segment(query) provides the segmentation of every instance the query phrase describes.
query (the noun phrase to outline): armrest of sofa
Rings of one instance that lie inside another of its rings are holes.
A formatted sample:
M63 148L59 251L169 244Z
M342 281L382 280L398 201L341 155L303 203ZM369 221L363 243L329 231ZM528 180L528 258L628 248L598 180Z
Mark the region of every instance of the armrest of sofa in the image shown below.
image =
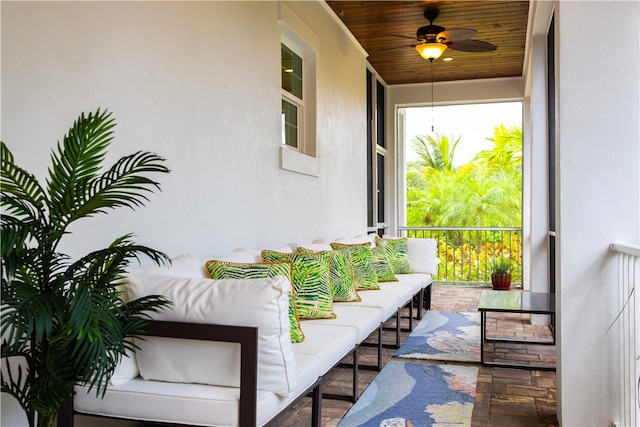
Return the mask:
M150 321L145 335L170 338L192 339L234 343L239 343L241 347L240 399L239 404L239 426L256 425L257 385L258 331L258 327L250 327L227 325L161 321Z
M183 339L215 341L220 342L239 343L241 347L241 358L239 412L239 426L246 426L256 425L257 409L257 377L258 343L258 328L256 327L165 321L149 321L145 336L150 336ZM58 427L73 426L73 402L71 398L61 409L58 415Z

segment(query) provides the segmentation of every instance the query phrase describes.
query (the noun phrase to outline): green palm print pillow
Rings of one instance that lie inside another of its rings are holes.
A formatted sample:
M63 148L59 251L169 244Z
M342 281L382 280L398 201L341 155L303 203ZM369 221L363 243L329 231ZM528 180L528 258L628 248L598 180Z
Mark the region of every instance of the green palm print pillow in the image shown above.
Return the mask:
M293 260L293 282L296 295L295 304L300 319L312 319L335 318L336 316L333 312L333 301L329 278L329 270L330 258L327 252L305 254L299 253L282 253L270 250L263 250L261 254L263 261L270 262L285 260Z
M300 325L295 303L295 291L292 278L293 263L289 260L284 260L271 263L239 263L227 262L216 260L211 260L206 262L206 269L209 273L212 279L237 279L266 278L278 276L286 276L292 285L292 289L289 298L289 318L290 324L291 342L296 343L302 342L305 338Z
M395 275L389 258L387 252L384 248L380 247L376 247L371 249L373 256L374 260L374 264L378 279L378 282L398 281Z
M408 250L407 241L407 237L394 239L388 238L381 238L376 235L375 240L377 246L385 248L391 262L392 268L395 274L411 274L410 260Z
M357 291L364 290L375 290L380 289L372 251L369 243L351 245L334 242L329 245L335 250L345 249L349 250L355 283Z
M361 299L357 293L354 282L350 255L348 250L326 251L330 256L330 282L333 299L334 302L360 302ZM297 250L300 253L314 253L314 251L303 247L298 247Z

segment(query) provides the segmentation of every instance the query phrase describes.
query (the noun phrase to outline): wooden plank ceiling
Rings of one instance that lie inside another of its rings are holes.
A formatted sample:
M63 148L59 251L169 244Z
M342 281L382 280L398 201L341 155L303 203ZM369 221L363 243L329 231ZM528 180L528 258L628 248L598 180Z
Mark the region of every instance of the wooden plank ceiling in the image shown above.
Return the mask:
M435 82L522 76L529 7L529 1L357 1L327 0L328 4L369 54L368 61L385 82L391 85L432 82L432 76ZM449 30L455 28L470 28L478 32L471 40L482 40L497 46L497 50L488 52L463 52L448 48L440 58L435 60L431 69L429 61L421 58L413 46L417 45L416 34L417 28L430 24L423 15L425 8L438 8L439 15L433 23ZM442 61L446 57L454 58L451 62ZM395 47L399 48L377 53Z

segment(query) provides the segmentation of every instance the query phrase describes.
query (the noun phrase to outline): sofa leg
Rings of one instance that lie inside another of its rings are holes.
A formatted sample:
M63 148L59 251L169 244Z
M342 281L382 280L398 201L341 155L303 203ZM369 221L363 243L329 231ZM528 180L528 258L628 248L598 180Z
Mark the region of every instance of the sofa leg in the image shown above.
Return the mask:
M395 347L396 349L400 348L401 342L401 310L399 309L396 313L396 342Z
M71 398L63 403L57 415L57 427L74 427L74 420L73 399Z
M380 325L379 329L378 330L378 339L377 360L377 371L381 371L382 367L382 339L383 339L382 335L383 325Z
M413 298L412 298L409 303L409 332L413 332L413 312L414 302Z
M322 392L323 382L321 379L317 384L312 393L312 427L320 427L321 423L322 413Z
M430 310L431 308L431 300L432 288L432 284L429 284L424 290L424 306L426 310Z
M359 363L358 348L357 346L354 350L353 359L353 374L352 403L356 402L358 398L358 369Z

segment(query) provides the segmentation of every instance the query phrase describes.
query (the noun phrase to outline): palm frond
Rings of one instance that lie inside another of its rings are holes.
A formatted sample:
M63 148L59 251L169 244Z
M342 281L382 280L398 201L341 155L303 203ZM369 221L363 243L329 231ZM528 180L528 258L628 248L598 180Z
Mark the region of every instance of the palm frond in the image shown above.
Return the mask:
M64 228L77 209L85 203L87 198L86 183L97 178L113 135L112 129L115 125L115 120L111 118L111 112L97 110L96 113L82 114L75 122L63 139L62 144L58 143L57 152L52 153L52 166L49 170L49 176L47 180L47 186L50 197L50 210L52 221Z
M93 180L87 183L86 193L87 197L82 206L78 208L69 221L99 213L105 213L107 209L111 209L119 207L126 207L133 208L143 206L148 199L146 194L160 188L158 182L144 176L143 174L154 172L168 173L169 169L161 163L165 161L165 159L153 153L140 151L131 155L123 157L98 179Z
M10 338L7 345L11 345L12 341L18 344L20 337L30 337L38 342L51 335L54 325L59 318L64 306L61 296L51 293L41 293L39 287L15 280L11 282L3 282L2 287L3 310L1 320L1 328L3 333L9 333Z
M3 196L0 200L1 205L5 207L6 212L11 214L25 221L37 221L44 216L44 209L46 205L46 195L35 176L27 172L15 164L13 155L4 142L0 141L0 190Z

